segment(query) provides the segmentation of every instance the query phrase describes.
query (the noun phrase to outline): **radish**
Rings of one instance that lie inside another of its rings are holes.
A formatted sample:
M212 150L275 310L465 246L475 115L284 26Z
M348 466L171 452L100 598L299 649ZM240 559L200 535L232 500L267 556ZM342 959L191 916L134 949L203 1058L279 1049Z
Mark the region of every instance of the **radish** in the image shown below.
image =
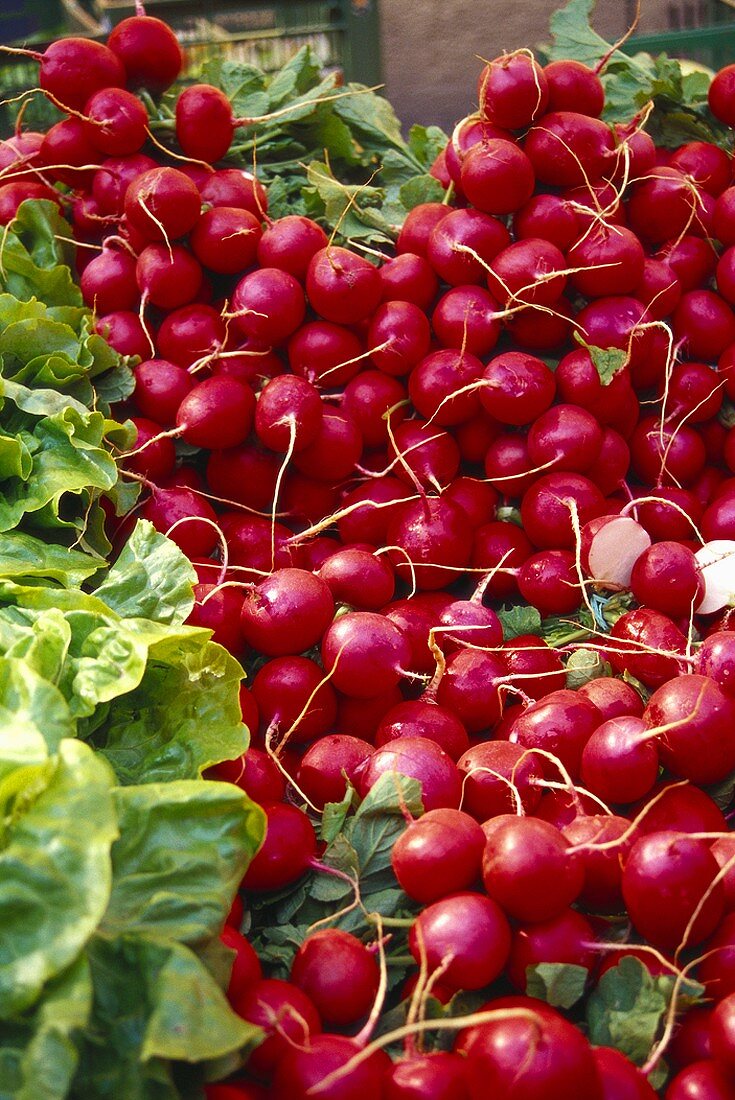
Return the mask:
M735 635L727 631L716 631L708 636L703 642L696 655L695 669L700 674L711 677L718 685L722 691L730 697L735 696Z
M476 143L467 151L461 166L460 183L462 191L475 208L489 214L504 215L518 210L533 194L535 181L533 167L529 159L520 147L512 141L494 138Z
M433 1051L428 1053L408 1055L395 1062L384 1080L384 1100L466 1100L467 1094L465 1082L465 1059L456 1054L445 1051ZM432 987L432 995L436 996L439 991L436 982Z
M119 216L123 215L125 194L130 183L138 177L156 168L156 162L145 154L136 153L121 157L112 157L104 159L92 178L92 194L99 207L100 213Z
M180 94L176 102L175 115L176 138L182 150L187 157L210 164L220 160L226 155L233 138L236 124L233 115L231 104L225 93L209 84L195 84L187 87Z
M383 1080L391 1065L388 1055L383 1050L376 1050L332 1085L319 1088L320 1084L332 1073L347 1065L362 1049L357 1040L341 1035L324 1034L312 1036L307 1045L293 1043L278 1064L273 1083L273 1095L284 1100L312 1100L313 1095L319 1095L324 1100L360 1100L364 1097L377 1097L381 1095Z
M284 343L299 327L304 319L306 306L303 291L297 280L286 272L273 268L261 268L248 273L237 283L232 298L232 308L236 326L244 336L260 341L268 347Z
M698 674L681 675L658 688L651 697L642 718L653 736L661 729L658 745L661 761L671 773L703 786L721 782L735 767L735 701L723 692L712 678Z
M100 161L100 153L90 141L84 123L75 117L62 120L50 127L45 136L39 152L39 156L44 175L51 179L62 183L73 189L83 189L92 182L93 174Z
M706 589L698 561L692 551L676 542L660 542L645 550L636 561L631 572L630 587L638 602L656 610L668 613L672 617L687 617L700 607Z
M396 841L391 852L391 866L402 889L414 900L427 904L458 891L470 888L479 877L485 838L480 826L473 818L458 810L445 808L430 811L409 826Z
M331 555L320 568L319 577L327 583L335 601L346 603L358 610L377 611L393 598L395 583L394 572L384 556L379 558L369 551L356 548L346 548Z
M151 337L149 332L144 326L138 314L128 310L115 310L98 318L95 327L95 331L104 337L111 347L121 355L126 356L136 356L143 360L149 359L152 351Z
M655 688L677 677L681 669L680 658L686 650L686 639L669 617L651 609L642 608L624 613L611 628L608 658L614 669L619 672L627 672L648 687Z
M211 777L236 784L257 803L283 801L285 793L285 782L280 772L269 755L254 745L250 745L246 753L237 760L220 762L211 769ZM255 719L246 723L253 732L257 732L257 709ZM205 775L210 776L210 769Z
M544 115L531 127L522 146L530 161L538 181L557 187L571 187L599 180L612 160L614 145L612 134L608 126L598 119L571 110L559 110Z
M288 732L290 742L296 745L305 744L323 736L335 723L337 700L331 684L325 680L324 672L314 661L302 656L278 657L263 664L253 679L252 689L264 730L283 735Z
M338 533L343 543L358 543L362 542L372 545L382 545L386 540L387 528L391 518L397 512L399 503L410 498L411 494L402 481L395 477L384 477L375 479L354 489L347 491L342 499L342 512L337 523Z
M474 529L494 519L499 499L497 492L486 482L478 478L459 476L445 490L445 497L461 507L465 511Z
M514 929L510 954L507 969L507 975L512 985L521 992L527 992L527 968L545 964L572 964L592 970L596 962L596 955L589 945L595 938L591 923L581 914L572 909L568 909L549 921L523 925Z
M315 253L310 260L306 276L306 291L313 309L327 321L353 324L371 315L381 299L381 283L377 270L368 260L346 249L330 245Z
M453 437L441 428L430 425L424 420L403 421L394 430L388 453L394 458L390 465L399 479L415 489L418 484L440 490L449 485L459 470L460 462L459 449ZM437 506L427 505L429 511ZM401 514L398 508L393 516Z
M300 375L314 384L323 383L324 388L342 385L357 374L365 357L364 346L355 333L349 329L329 322L312 321L300 326L289 341L287 350L289 363L293 372Z
M509 130L525 129L530 123L545 111L550 96L545 72L526 51L517 51L498 58L488 63L483 69L478 81L478 95L482 116L493 124Z
M255 417L255 431L262 444L277 452L286 454L291 448L294 452L302 450L316 440L322 421L322 404L317 390L302 378L290 375L281 375L268 383L261 392L257 405Z
M210 360L221 349L225 339L225 322L218 312L210 306L196 303L181 307L168 313L159 329L156 342L158 355L181 366L188 367L203 359Z
M214 451L210 454L206 468L207 482L212 493L225 500L260 511L271 510L280 463L275 456L249 444L238 447Z
M298 787L320 810L329 802L339 802L345 797L348 782L354 785L363 766L374 751L373 747L361 738L345 734L327 734L308 747L301 759L297 776Z
M502 222L488 214L470 209L452 210L440 220L429 236L426 248L426 257L439 278L453 286L469 284L481 285L485 283L487 266L498 253L510 243L509 234Z
M697 289L684 293L673 315L673 329L676 340L681 342L691 357L707 361L716 360L730 344L735 341L735 314L725 300L713 291Z
M548 106L551 111L571 110L597 118L602 114L605 101L605 93L601 80L595 71L578 61L569 59L564 59L548 63L543 70L548 86Z
M483 386L480 390L480 401L487 412L502 423L519 426L534 421L552 405L556 390L554 374L542 360L532 355L516 351L507 351L491 359L483 371Z
M586 410L574 405L556 404L538 416L528 433L528 454L533 465L551 467L560 470L584 473L592 466L599 456L602 443L602 431L595 417Z
M485 846L482 872L486 890L507 915L525 923L548 920L560 914L579 896L584 878L583 865L578 856L570 852L568 843L557 828L533 817L506 817L496 819L492 833Z
M181 71L184 61L183 53L176 37L170 27L159 19L141 14L137 14L121 21L114 27L107 40L108 47L124 66L128 82L134 86L142 86L153 92L162 92L175 81Z
M630 823L626 818L608 814L593 815L581 813L562 828L563 835L577 851L582 861L584 872L584 884L577 903L585 910L608 914L625 910L622 895L622 868L633 841L630 835ZM594 968L594 959L589 959L584 963L591 972ZM582 938L588 942L594 939L594 935L586 935ZM575 962L574 958L559 961Z
M569 266L560 250L552 243L536 238L527 238L510 245L497 254L491 263L487 278L488 286L492 294L508 308L521 304L552 306L559 301L565 288L567 279L564 269Z
M602 1086L604 1100L655 1100L657 1095L642 1072L619 1051L610 1047L594 1047L592 1053ZM687 1015L687 1020L691 1014L691 1010Z
M572 284L580 293L590 298L633 293L643 277L645 255L643 247L635 234L621 226L608 227L602 224L585 235L567 251L566 258L568 267L584 269L575 272L570 276Z
M527 707L515 721L512 727L510 739L528 749L539 749L554 755L573 778L579 775L582 752L593 733L600 724L600 714L595 705L588 699L571 690L562 689L551 692Z
M315 857L316 839L313 827L308 817L293 805L278 802L264 804L262 808L266 816L266 831L263 843L250 863L242 884L244 889L250 891L275 891L293 883L304 874Z
M735 1100L735 1090L732 1085L731 1075L713 1060L703 1060L692 1063L672 1078L665 1094L666 1100Z
M521 504L521 517L526 533L538 548L569 549L574 547L577 537L576 532L589 521L602 513L604 504L603 497L596 485L583 475L576 473L551 473L538 478L525 494Z
M193 387L182 401L176 415L176 425L185 441L193 446L215 449L238 446L248 436L253 422L256 402L251 389L242 383L225 375L219 375L204 380Z
M517 812L533 813L541 798L541 788L536 784L544 775L540 758L516 744L500 739L473 744L458 761L458 767L465 777L463 787L463 808L479 821Z
M358 778L358 792L363 799L383 774L394 772L418 780L421 787L421 801L426 812L442 808L457 809L461 796L461 782L459 772L451 759L436 743L423 737L397 739L377 750L367 761Z
M202 280L202 271L198 262L184 246L178 245L167 247L161 244L150 244L145 247L138 256L136 267L136 276L138 288L146 301L155 306L165 309L173 309L187 304L195 298L200 288Z
M400 381L379 370L363 370L347 383L342 394L342 409L358 427L365 447L370 449L386 445L389 440L389 422L392 429L404 420L407 412L407 396L405 388Z
M206 556L211 553L218 541L218 530L214 511L202 496L191 489L177 487L154 490L141 509L141 517L149 520L157 530L166 535L191 559Z
M379 269L383 301L406 301L416 305L427 312L435 299L439 288L438 280L426 258L409 252L399 254L382 265Z
M701 614L709 614L729 605L735 596L735 542L723 539L706 542L694 555L699 569L704 590L694 609Z
M308 996L292 983L276 979L264 979L247 988L241 995L233 999L232 1009L243 1019L263 1029L265 1038L250 1053L247 1064L248 1070L260 1076L267 1076L273 1072L294 1043L300 1043L321 1032L321 1023L316 1009Z
M156 483L173 473L176 461L176 455L173 440L162 434L161 426L155 422L141 417L135 417L130 419L137 430L135 445L130 455L124 461L125 468Z
M176 239L188 233L195 226L200 214L200 195L194 183L183 173L174 168L160 166L135 177L125 192L124 207L125 216L130 225L147 240L154 241Z
M313 256L328 244L328 239L323 229L315 221L300 215L287 215L273 222L267 227L258 243L257 256L261 267L275 267L287 272L303 282L305 279L309 264Z
M622 680L611 677L599 677L581 686L578 691L594 702L600 711L605 721L626 715L640 717L643 712L643 703L641 697L633 687Z
M705 205L693 181L677 168L664 166L656 168L634 184L626 206L631 228L642 241L652 244L658 244L687 232L697 231Z
M624 865L622 883L623 895L630 918L636 930L655 946L671 949L700 943L717 928L723 913L724 893L721 881L713 885L719 868L707 842L671 831L661 831L642 837L635 842Z
M355 936L336 928L315 931L304 940L294 958L289 979L308 996L316 1008L323 1022L338 1027L354 1023L367 1015L378 992L379 972L375 958Z
M396 686L403 675L410 658L410 649L404 634L393 622L376 613L359 611L349 613L336 619L324 634L321 650L323 664L336 688L347 695L359 698L367 698L387 691ZM330 591L322 580L320 585Z
M583 784L606 803L628 803L644 797L653 787L658 777L660 763L657 738L646 736L649 725L640 717L633 715L620 715L606 720L594 730L582 751L580 772Z
M409 950L418 964L425 953L426 964L430 973L443 963L442 983L451 988L473 990L483 988L495 979L505 967L510 948L510 928L501 908L491 899L477 893L463 892L449 894L425 908L412 926L409 935Z
M451 289L440 298L432 315L432 326L436 336L444 347L457 348L482 357L493 349L500 335L501 329L498 304L490 294L479 286L459 286Z
M217 274L239 274L254 262L262 232L257 218L249 211L234 207L218 206L204 212L195 225L190 238L190 245L194 254L202 265Z
M558 195L541 193L532 197L518 210L514 213L512 224L516 240L533 238L543 240L554 245L563 252L578 239L580 228L577 217L571 204Z
M297 452L294 457L294 466L302 473L319 481L324 481L333 484L340 482L352 474L362 452L362 437L356 424L348 415L328 409L323 414L314 439L305 447Z
M236 952L226 993L230 1001L240 996L250 987L263 979L262 968L256 952L248 940L234 928L226 924L220 935L220 939L224 946Z
M268 209L268 200L266 190L253 174L241 169L230 168L219 170L209 174L200 188L202 202L213 207L231 207L243 209L254 215L260 222L264 219Z
M116 250L110 247L105 249L90 260L81 276L80 285L85 303L98 314L106 314L118 311L131 311L138 305L139 294L136 282L136 259L124 250Z
M522 566L518 575L518 585L521 595L544 616L569 614L577 610L583 600L574 554L567 550L546 550L530 556Z
M452 207L443 203L436 202L432 203L421 203L409 211L403 223L396 241L396 252L398 256L408 253L422 258L426 256L429 236L437 225L441 221L451 213Z
M126 80L126 70L117 54L111 48L88 38L67 37L51 43L42 54L36 51L12 49L11 52L27 56L40 63L39 86L63 108L72 111L81 111L91 96L101 89L123 87Z
M658 782L642 802L635 803L629 809L630 816L640 818L637 828L638 835L651 833L672 828L681 833L713 832L718 833L727 832L728 828L724 816L710 796L699 788L687 782L669 780ZM644 806L646 810L645 816L639 817Z
M322 579L304 570L281 567L246 593L241 615L241 626L245 640L261 653L271 656L297 655L317 644L331 623L334 613L334 602L328 586Z
M729 303L734 287L731 266L731 257L723 257L724 263L718 263L718 254L713 245L707 240L691 234L686 234L666 244L660 249L658 255L665 260L678 279L683 291L696 290L699 286L709 283L717 269L718 291Z
M421 590L433 590L444 587L460 576L468 560L472 544L472 532L466 513L457 505L441 497L432 497L419 501L413 501L397 505L395 516L390 522L386 537L389 545L399 549L391 549L389 555L398 578L414 582Z
M550 647L544 639L537 635L527 634L518 636L503 644L503 655L507 670L505 682L509 687L516 686L531 699L540 700L549 694L565 687L566 675L558 652Z
M428 353L431 341L431 332L427 318L421 309L412 303L400 301L388 301L378 305L370 321L367 338L372 363L386 374L400 376L406 374Z
M479 568L493 574L485 590L495 598L504 599L517 592L515 572L532 552L532 546L525 532L513 523L494 521L478 528L474 534L470 564L475 569Z
M101 89L93 94L86 104L84 110L84 126L88 140L100 152L113 157L137 153L144 144L148 135L148 113L140 99L123 89L114 87Z
M145 416L156 421L165 427L171 427L175 422L176 414L181 403L192 388L192 381L188 373L181 367L162 359L148 359L135 367L135 383L134 398L136 405ZM85 282L83 277L82 288L84 294ZM90 277L86 284L89 292ZM134 276L134 261L130 260L133 266L132 270ZM115 256L125 254L112 253ZM110 255L104 252L102 256Z
M481 360L471 353L449 348L433 352L416 364L409 377L408 390L412 402L420 415L443 427L464 423L479 411L479 400L473 388L482 375L483 367Z

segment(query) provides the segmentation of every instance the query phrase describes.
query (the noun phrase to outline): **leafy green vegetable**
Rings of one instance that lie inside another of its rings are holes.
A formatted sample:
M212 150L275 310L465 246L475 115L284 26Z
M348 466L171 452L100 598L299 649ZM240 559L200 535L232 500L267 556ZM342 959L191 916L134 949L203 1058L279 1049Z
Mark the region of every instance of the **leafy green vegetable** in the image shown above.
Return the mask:
M508 641L525 634L541 634L541 617L538 611L530 605L515 604L510 606L500 608L497 613L503 629L504 640Z
M526 991L529 996L538 998L557 1008L569 1009L578 1002L584 993L589 974L587 967L566 963L543 963L526 967L527 986Z

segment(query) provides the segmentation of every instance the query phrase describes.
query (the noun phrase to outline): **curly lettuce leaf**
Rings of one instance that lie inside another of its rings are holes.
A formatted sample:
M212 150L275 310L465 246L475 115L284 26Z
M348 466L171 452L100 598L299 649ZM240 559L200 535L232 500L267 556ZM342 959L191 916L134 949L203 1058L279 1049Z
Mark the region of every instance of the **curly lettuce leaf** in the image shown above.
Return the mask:
M95 590L95 595L123 618L148 618L154 621L179 626L185 622L194 604L192 587L196 580L196 573L186 557L172 541L159 533L148 521L139 520L107 577Z

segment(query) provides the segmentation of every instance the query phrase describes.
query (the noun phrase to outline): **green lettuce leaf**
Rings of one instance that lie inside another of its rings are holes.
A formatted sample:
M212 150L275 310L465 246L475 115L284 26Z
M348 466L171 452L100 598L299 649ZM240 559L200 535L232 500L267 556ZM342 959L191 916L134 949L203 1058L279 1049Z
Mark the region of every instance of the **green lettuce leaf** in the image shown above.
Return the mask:
M148 521L139 520L104 582L96 588L95 595L123 618L147 618L154 621L179 626L184 623L194 604L192 586L196 581L196 573L186 557L172 541L156 531Z
M0 957L0 1017L16 1014L30 1007L38 998L45 983L74 962L97 927L109 902L112 881L110 850L117 831L112 795L113 776L108 764L80 741L66 740L60 743L58 755L45 763L15 769L0 781L0 809L3 825L0 834L0 926L3 930L3 951Z
M45 541L15 529L4 534L0 547L0 578L26 579L37 578L54 581L68 588L77 588L101 569L103 562L73 549ZM2 443L0 439L0 454Z
M49 755L56 752L62 740L76 736L76 725L63 695L53 683L45 679L23 660L0 657L0 777L22 764L42 764Z

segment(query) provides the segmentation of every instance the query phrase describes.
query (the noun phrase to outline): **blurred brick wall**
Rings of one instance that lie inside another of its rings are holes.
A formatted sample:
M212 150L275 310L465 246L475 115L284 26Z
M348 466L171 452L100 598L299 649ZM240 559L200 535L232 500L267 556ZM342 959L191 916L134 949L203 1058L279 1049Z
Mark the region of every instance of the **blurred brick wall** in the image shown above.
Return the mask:
M547 39L549 16L561 4L550 0L380 0L382 66L387 95L404 122L436 123L447 129L476 106L476 80L482 64L477 55L490 60L503 52L522 47L535 47ZM613 41L624 33L629 5L623 0L598 0L593 24L600 34ZM663 30L669 25L670 9L679 6L669 0L642 0L641 33Z

